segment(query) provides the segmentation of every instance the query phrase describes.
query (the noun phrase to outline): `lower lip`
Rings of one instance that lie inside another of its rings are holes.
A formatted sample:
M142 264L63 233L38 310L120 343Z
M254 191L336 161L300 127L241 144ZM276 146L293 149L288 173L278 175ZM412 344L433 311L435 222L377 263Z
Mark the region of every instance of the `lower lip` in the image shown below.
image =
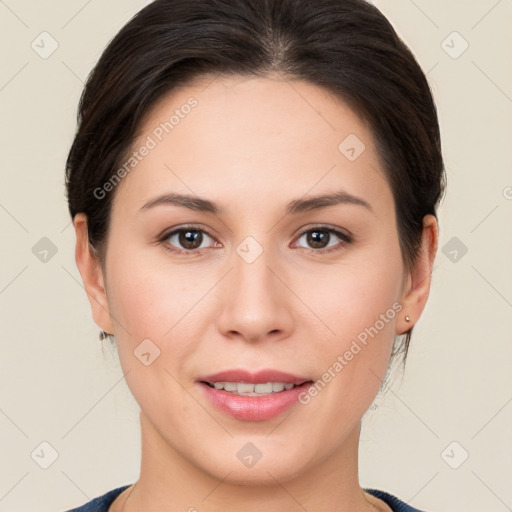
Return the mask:
M237 395L226 391L213 388L201 382L198 383L204 390L209 400L222 411L238 419L248 421L262 421L272 419L288 409L298 402L299 395L307 390L314 383L310 381L289 390L258 397Z

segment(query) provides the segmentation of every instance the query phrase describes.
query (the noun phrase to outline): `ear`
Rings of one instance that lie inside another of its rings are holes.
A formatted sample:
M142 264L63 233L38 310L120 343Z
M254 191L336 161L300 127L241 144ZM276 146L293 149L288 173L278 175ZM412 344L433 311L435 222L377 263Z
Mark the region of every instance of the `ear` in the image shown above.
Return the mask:
M93 318L96 324L107 333L114 334L114 326L111 318L105 285L104 277L100 262L97 256L93 251L89 242L87 227L87 217L84 213L79 213L74 216L73 223L76 235L75 259L91 306Z
M403 307L399 318L396 323L396 330L397 334L402 334L408 331L417 322L423 311L429 295L431 283L431 277L435 255L438 247L438 227L436 218L432 215L428 213L423 219L422 243L421 248L414 266L407 278L403 291L402 297L400 301ZM405 322L405 316L411 317L409 322Z

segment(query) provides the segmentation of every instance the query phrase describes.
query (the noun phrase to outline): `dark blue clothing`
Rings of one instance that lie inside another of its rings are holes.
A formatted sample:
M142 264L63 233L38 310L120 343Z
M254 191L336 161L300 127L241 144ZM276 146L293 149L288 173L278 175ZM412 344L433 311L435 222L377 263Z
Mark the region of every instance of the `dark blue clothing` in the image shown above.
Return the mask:
M384 491L373 489L364 488L365 491L380 499L386 503L395 512L423 512L411 506L402 501L395 496Z
M109 507L120 493L130 486L126 485L112 490L101 496L95 498L82 506L66 511L67 512L107 512ZM408 505L396 497L384 491L373 489L364 488L365 491L384 501L395 512L423 512Z
M95 498L81 506L71 509L65 512L107 512L109 507L114 501L117 497L122 492L132 484L128 484L114 489L101 496Z

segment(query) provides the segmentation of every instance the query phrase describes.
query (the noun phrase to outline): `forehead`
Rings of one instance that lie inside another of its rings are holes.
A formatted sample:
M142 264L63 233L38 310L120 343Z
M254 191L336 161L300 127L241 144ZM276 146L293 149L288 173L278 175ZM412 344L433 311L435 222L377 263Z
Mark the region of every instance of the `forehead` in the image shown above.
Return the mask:
M254 201L253 207L287 195L295 197L309 193L323 192L341 186L353 194L365 195L376 202L388 200L391 192L382 190L387 187L371 133L365 122L340 99L325 89L304 81L270 77L203 77L173 91L159 100L145 116L132 151L140 153L118 187L115 200L140 207L144 201L154 193L172 190L196 194L218 200L222 197L247 202L248 192Z

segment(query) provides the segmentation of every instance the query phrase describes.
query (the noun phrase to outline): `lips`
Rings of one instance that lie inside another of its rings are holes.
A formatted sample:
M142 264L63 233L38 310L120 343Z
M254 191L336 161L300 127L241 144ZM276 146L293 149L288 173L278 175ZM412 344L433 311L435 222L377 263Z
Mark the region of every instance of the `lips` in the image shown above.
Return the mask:
M198 382L210 383L219 382L237 382L257 384L264 384L270 382L274 382L291 383L298 386L313 379L306 376L299 376L277 370L270 369L266 369L253 373L243 369L234 369L220 372L213 374L201 376L197 378Z
M198 386L205 397L217 410L238 420L250 422L254 422L270 420L277 417L298 404L300 395L307 392L309 387L314 385L312 381L308 381L303 384L284 391L258 396L245 396L210 387L203 382L198 382Z

